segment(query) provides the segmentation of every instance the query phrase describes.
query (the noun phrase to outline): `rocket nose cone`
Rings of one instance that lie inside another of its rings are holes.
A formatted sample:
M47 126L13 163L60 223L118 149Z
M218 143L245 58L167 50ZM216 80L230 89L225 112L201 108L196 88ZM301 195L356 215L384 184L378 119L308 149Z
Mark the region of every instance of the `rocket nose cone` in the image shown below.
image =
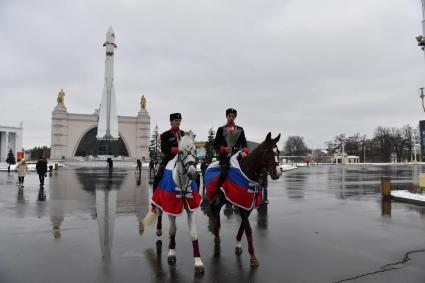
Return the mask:
M115 42L115 36L114 32L112 28L112 26L110 26L107 31L106 36L106 41L109 42Z

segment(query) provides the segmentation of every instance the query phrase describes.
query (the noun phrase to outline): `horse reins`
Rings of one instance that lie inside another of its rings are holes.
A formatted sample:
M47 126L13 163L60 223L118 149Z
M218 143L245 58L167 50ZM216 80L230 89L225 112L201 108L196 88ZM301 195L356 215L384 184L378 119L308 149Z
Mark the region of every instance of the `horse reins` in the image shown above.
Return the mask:
M279 158L280 154L280 152L277 146L274 146L273 149L276 149L274 156L275 156L275 161L273 165L273 166L277 167L280 166ZM258 177L261 178L267 177L267 175L271 175L267 168L263 167L260 172Z
M181 152L178 153L178 162L180 162L182 166L183 170L183 171L180 175L180 172L177 173L179 180L181 186L182 184L181 176L188 174L188 169L191 165L195 166L196 163L194 161L190 161L185 164L184 161L185 160L190 156L191 156L196 159L195 155L193 155L189 150L187 154L184 158L181 158ZM188 179L188 181L186 185L183 187L182 185L181 192L182 197L186 194L187 190L190 185L192 180Z

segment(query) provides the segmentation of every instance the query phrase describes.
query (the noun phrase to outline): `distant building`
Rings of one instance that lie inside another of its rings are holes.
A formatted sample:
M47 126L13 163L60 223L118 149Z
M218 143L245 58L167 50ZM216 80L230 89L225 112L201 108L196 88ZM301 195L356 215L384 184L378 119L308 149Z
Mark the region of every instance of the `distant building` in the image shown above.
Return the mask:
M196 155L198 158L202 158L206 155L206 151L205 148L206 142L204 141L196 141L195 143L196 151Z
M356 164L360 163L360 158L359 156L345 155L347 154L341 155L343 154L334 154L332 158L331 156L331 163L338 164Z
M96 137L98 121L98 113L88 114L83 114L69 113L64 105L57 105L54 109L52 113L51 150L51 158L55 160L63 159L68 160L75 158L77 156L82 156L97 155L96 150L97 141ZM119 155L133 159L138 159L148 156L148 152L150 125L150 117L148 113L145 109L140 109L138 116L118 116L119 135L118 144Z
M11 149L14 154L16 159L20 159L22 156L23 132L23 126L22 121L19 126L20 127L4 126L0 125L0 162L5 162L8 154Z
M329 154L327 150L321 149L313 149L312 152L312 158L313 162L322 163L331 163L332 156L327 155Z

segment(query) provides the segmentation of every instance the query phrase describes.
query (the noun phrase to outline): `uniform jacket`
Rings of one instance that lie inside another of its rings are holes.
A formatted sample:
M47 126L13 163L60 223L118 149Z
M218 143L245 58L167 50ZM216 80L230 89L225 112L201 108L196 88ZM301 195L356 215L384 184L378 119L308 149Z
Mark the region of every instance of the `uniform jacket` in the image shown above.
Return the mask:
M174 158L174 157L178 152L178 137L170 130L167 131L163 133L162 133L160 138L161 140L161 151L164 155L163 162L165 165L169 161ZM180 134L180 137L185 135L184 131L180 130L178 134Z
M225 151L225 147L228 147L225 136L225 134L227 131L227 125L224 126L220 127L219 127L216 134L214 142L214 147L217 152L218 152L220 160L228 155ZM231 156L240 150L241 150L247 153L248 153L247 143L244 131L242 127L238 126L235 125L235 131L241 131L241 132L237 141L235 145L233 146Z

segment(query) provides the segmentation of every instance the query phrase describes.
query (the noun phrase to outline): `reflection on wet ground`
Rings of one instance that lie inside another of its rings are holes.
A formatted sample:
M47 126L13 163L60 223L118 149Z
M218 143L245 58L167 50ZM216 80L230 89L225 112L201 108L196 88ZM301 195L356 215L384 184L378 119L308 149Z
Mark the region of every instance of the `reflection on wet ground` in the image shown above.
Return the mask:
M147 169L140 176L132 170L115 170L111 175L104 169L65 169L48 176L44 190L37 185L38 179L35 174L28 175L23 190L16 189L16 174L0 173L0 282L227 282L333 282L373 273L359 278L356 282L422 282L425 277L425 254L420 252L409 254L410 260L388 271L375 273L381 266L401 260L406 252L425 249L425 207L382 200L378 190L381 176L391 176L394 189L410 188L425 168L418 166L320 166L309 168L301 168L284 174L281 179L269 182L269 205L263 205L250 216L254 234L254 245L261 266L257 269L250 269L245 236L243 240L244 253L239 257L234 254L235 236L241 220L233 206L226 206L222 211L221 244L214 244L209 229L210 222L204 211L199 210L197 220L201 253L205 267L204 276L194 276L192 250L185 215L177 219L177 263L170 266L167 261L168 241L168 219L164 218L163 237L156 237L153 227L143 227L142 220L147 212L150 192Z

